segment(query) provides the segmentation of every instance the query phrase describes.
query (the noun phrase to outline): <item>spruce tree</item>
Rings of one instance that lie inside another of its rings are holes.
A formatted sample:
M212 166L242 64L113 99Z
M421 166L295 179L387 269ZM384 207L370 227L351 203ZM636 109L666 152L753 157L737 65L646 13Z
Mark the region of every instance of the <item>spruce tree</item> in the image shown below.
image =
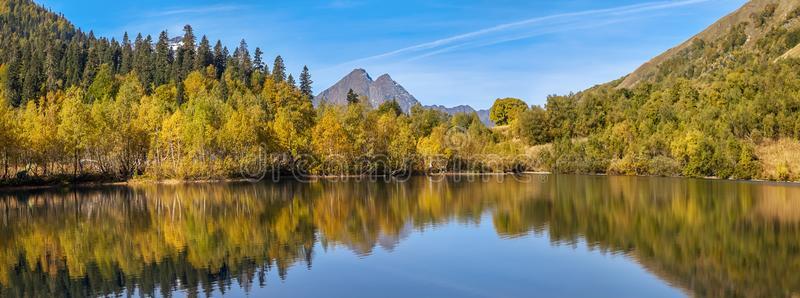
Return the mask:
M123 41L121 47L121 52L119 72L123 74L126 74L132 70L133 58L133 49L127 32L125 32L123 36Z
M58 48L54 45L50 44L48 47L46 55L46 59L44 67L45 73L45 86L47 91L55 91L62 87L62 76L60 72L61 53L60 48Z
M294 79L292 74L289 74L287 78L287 84L293 87L296 87L296 84L295 79Z
M146 51L143 37L141 33L138 33L133 43L132 49L132 53L131 70L136 71L141 77L142 73L141 72L143 68L145 61L143 61L143 52ZM147 47L150 48L149 44Z
M216 75L217 79L221 78L225 70L226 66L227 54L227 50L224 49L219 39L214 46L213 63L216 69Z
M254 69L263 72L264 70L263 53L262 51L258 46L255 50L254 54L253 63Z
M194 69L203 70L207 66L213 64L214 60L214 55L210 46L210 42L205 35L203 35L200 43L197 49L197 56L196 54Z
M235 52L235 57L238 63L239 71L239 76L244 82L248 82L250 74L252 71L252 66L253 66L246 41L242 39L239 46Z
M185 95L184 86L183 82L177 82L176 85L176 101L178 106L182 105L185 101Z
M186 75L194 69L196 52L195 45L196 40L191 26L187 24L184 27L184 35L182 39L182 45L178 51L178 60L180 67L178 74L178 78L182 79L186 77Z
M300 75L300 86L299 86L301 93L302 93L308 98L309 98L313 97L312 90L312 86L313 82L310 75L309 70L307 66L304 66L302 71Z
M349 105L350 104L358 104L359 102L359 95L355 93L352 89L349 89L346 99Z
M154 61L155 71L154 83L157 85L162 85L170 81L170 68L172 60L172 53L169 44L169 39L166 31L162 31L159 36L159 39L156 45Z
M154 55L152 45L152 37L148 34L142 42L140 46L136 48L135 59L135 64L134 68L138 74L143 86L149 91L153 87L156 70L154 63Z
M282 82L286 80L286 72L284 62L281 56L279 55L275 58L273 68L273 76L274 80L278 82Z

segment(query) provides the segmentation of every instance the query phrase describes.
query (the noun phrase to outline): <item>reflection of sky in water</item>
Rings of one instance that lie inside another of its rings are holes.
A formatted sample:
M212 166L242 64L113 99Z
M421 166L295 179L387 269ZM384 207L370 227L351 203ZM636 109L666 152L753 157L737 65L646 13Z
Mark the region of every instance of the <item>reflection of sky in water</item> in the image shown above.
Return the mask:
M490 213L485 213L479 225L452 222L427 229L423 232L415 232L400 241L395 250L375 249L370 256L360 256L349 249L339 246L324 250L320 247L315 248L315 260L310 270L303 264L295 264L288 272L286 280L282 280L275 274L268 275L267 287L263 288L253 287L249 296L290 297L374 297L378 294L382 297L655 297L686 296L679 290L671 287L644 269L630 258L620 254L588 249L583 241L574 244L552 243L547 234L533 233L523 237L504 239L495 232ZM233 287L225 295L242 296L247 294L239 287Z

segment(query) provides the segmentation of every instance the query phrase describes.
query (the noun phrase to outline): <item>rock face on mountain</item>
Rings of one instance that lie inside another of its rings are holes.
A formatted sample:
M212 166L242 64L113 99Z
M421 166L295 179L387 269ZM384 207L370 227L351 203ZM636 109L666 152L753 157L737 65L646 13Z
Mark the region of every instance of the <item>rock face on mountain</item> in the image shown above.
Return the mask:
M419 103L415 97L405 90L406 89L391 78L388 74L382 75L370 85L368 98L373 106L378 106L382 103L387 101L396 100L404 111L409 111L411 107Z
M681 55L695 47L725 39L730 38L732 30L736 29L741 26L743 46L744 50L755 50L760 40L768 35L772 28L779 27L788 30L800 27L800 0L751 0L739 9L719 20L700 33L681 44L648 61L626 77L617 87L622 88L631 88L641 82L657 79L657 75L661 67L675 58L682 58ZM795 57L800 56L800 49L795 48L785 53L780 53L776 58ZM692 61L697 64L709 63L709 61ZM727 54L722 51L718 51L722 55Z
M404 112L409 112L412 107L421 103L401 85L395 81L387 74L382 75L376 80L372 79L365 69L355 69L332 86L318 94L314 99L315 106L318 106L323 100L330 104L343 105L347 104L347 92L352 89L356 94L366 97L373 107L377 107L386 101L396 100ZM441 105L424 106L424 108L437 110L452 115L460 113L477 113L482 122L488 126L493 126L492 122L489 118L489 110L476 110L467 105L461 105L449 108Z
M404 111L408 112L412 106L419 104L416 98L395 81L387 74L381 75L377 80L373 80L364 69L356 69L329 88L318 94L315 98L314 102L316 106L323 100L332 104L346 104L347 92L352 89L356 94L366 97L372 106L376 107L387 101L396 100Z

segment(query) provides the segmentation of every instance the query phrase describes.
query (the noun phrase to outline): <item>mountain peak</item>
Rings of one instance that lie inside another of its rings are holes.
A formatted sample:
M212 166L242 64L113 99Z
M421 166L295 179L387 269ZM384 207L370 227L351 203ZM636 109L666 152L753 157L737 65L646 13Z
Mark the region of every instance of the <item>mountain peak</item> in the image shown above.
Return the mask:
M366 70L359 68L352 71L335 84L319 94L315 98L315 104L319 104L322 100L334 104L347 104L346 97L348 90L353 90L356 94L367 97L372 106L376 107L387 101L396 100L404 111L409 111L411 107L419 103L413 96L387 74L381 75L377 80L373 81Z
M372 81L372 79L366 70L361 68L357 68L353 70L345 77L356 78L365 78L369 80L370 81Z
M389 74L384 74L380 76L379 76L376 81L382 81L384 80L393 81L393 80Z

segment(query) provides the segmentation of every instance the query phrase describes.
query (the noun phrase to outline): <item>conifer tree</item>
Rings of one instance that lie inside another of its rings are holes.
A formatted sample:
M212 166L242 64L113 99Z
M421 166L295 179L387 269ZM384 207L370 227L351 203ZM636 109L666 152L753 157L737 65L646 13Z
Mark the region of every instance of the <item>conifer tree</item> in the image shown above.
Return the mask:
M205 35L203 35L200 43L197 49L197 53L195 61L194 69L199 70L203 70L207 66L213 64L214 60L214 54L211 49L209 41Z
M289 74L287 78L287 84L293 87L296 87L296 83L294 78L292 74Z
M283 59L279 54L275 59L272 71L273 73L273 79L277 82L282 82L286 80L286 72L284 63Z
M45 81L46 91L55 91L62 87L62 78L60 65L62 58L62 54L60 48L55 47L54 45L49 45L47 51L46 55L45 68Z
M133 55L133 49L127 32L125 32L123 36L123 41L121 47L121 60L120 62L119 73L126 74L132 70L132 66L134 58ZM141 35L138 36L141 38Z
M142 39L141 33L137 37L134 48L134 61L132 64L132 70L136 72L141 81L141 84L148 90L154 82L155 70L152 43L152 37L148 34L146 38Z
M312 86L313 82L307 66L304 66L302 71L300 75L300 85L299 87L302 94L309 98L313 97L312 91L313 93Z
M250 74L252 70L253 65L250 56L247 43L244 39L242 39L239 46L234 53L234 57L237 62L239 70L239 77L245 82L249 81Z
M178 72L178 78L181 80L185 78L188 73L192 71L194 67L195 63L196 50L195 46L196 40L191 26L187 24L183 27L184 33L182 40L182 46L178 49L178 53L177 58L180 68Z
M162 31L159 36L159 39L155 48L155 58L154 56L155 72L154 83L157 85L162 85L168 83L170 80L170 69L173 58L171 50L169 46L169 39L166 31Z
M253 63L254 70L257 70L262 72L264 71L263 52L258 46L255 50L254 54Z
M217 79L220 79L225 70L226 66L227 56L227 49L223 48L220 40L218 40L214 46L213 63L216 69L217 74L216 75Z
M359 102L359 95L355 93L352 89L349 89L349 90L346 97L348 104L358 104Z

